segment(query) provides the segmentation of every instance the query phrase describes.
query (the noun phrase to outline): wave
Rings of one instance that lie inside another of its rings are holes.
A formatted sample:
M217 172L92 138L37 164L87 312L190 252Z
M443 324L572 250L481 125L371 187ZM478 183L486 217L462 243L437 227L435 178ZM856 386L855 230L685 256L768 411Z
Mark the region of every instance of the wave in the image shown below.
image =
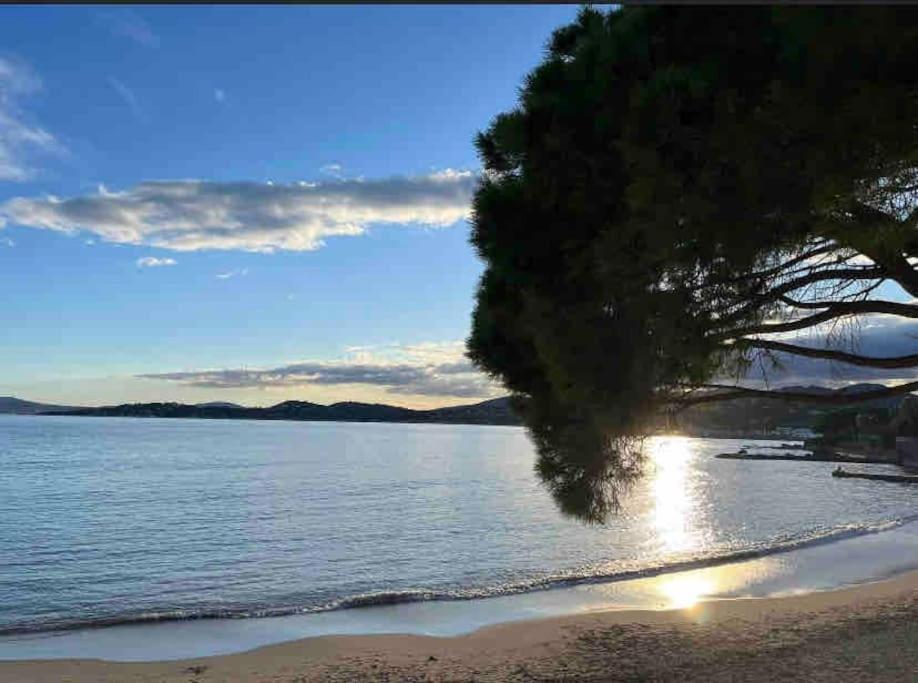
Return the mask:
M486 587L473 587L450 590L422 590L384 591L352 595L318 604L252 607L160 610L139 613L78 619L49 620L33 623L0 626L0 637L27 637L78 630L179 621L258 618L312 614L332 611L425 602L467 601L585 585L633 580L751 560L892 530L917 521L918 514L871 524L850 524L811 532L802 536L772 539L766 543L740 549L717 552L640 567L605 570L588 569L576 570Z

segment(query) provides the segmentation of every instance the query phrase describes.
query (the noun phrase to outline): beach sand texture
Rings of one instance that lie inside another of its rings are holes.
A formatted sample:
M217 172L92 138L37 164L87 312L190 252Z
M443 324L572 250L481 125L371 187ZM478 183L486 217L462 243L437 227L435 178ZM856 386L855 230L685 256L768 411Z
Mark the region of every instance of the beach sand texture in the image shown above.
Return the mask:
M333 636L304 639L231 655L167 662L119 663L90 660L0 662L0 681L7 683L62 681L73 683L108 682L208 683L219 682L406 681L821 681L918 681L918 571L887 580L838 590L786 597L702 602L684 609L663 611L607 611L490 626L467 635L445 638L407 635Z

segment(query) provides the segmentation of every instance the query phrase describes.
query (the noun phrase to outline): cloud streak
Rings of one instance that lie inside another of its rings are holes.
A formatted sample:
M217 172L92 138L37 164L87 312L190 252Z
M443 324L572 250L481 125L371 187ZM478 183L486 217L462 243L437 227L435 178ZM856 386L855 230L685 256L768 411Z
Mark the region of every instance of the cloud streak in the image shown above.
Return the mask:
M108 81L110 85L124 102L137 120L147 122L148 118L144 109L133 91L121 81L113 77L109 77Z
M144 379L173 382L190 387L212 389L264 389L343 385L370 386L381 387L391 394L461 398L489 398L507 393L476 370L461 354L461 344L427 344L412 346L394 345L388 348L389 353L368 352L366 346L351 352L352 358L340 361L302 361L269 368L246 369L226 369L146 374L137 376Z
M177 264L177 261L171 258L160 258L150 256L137 259L136 264L139 267L144 268L157 267L172 266Z
M161 41L146 21L134 11L129 9L115 9L98 13L98 18L114 35L126 38L140 45L147 47L159 47Z
M0 181L25 181L34 176L35 170L27 160L35 153L58 153L64 149L53 135L40 126L30 122L21 107L21 101L26 97L40 90L42 86L41 81L35 73L24 63L7 58L0 57ZM0 228L4 224L0 215Z
M343 166L338 163L330 163L322 166L319 169L322 174L338 179L343 179Z
M373 224L392 224L446 227L468 216L477 176L467 171L447 170L423 176L288 184L186 180L146 182L120 192L111 192L100 186L98 194L68 198L15 198L0 205L0 218L21 226L69 233L87 231L107 242L150 246L178 251L217 250L239 250L259 252L315 250L323 246L327 237L361 235Z

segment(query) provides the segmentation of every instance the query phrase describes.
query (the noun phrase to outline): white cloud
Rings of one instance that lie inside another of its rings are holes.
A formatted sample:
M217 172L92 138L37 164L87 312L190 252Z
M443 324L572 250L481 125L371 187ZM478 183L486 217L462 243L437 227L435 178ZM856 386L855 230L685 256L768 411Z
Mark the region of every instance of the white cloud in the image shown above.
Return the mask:
M271 252L277 250L306 251L321 248L326 237L363 234L373 224L407 224L446 227L468 216L477 177L470 172L448 170L424 176L311 183L272 184L249 182L213 182L190 180L145 182L119 193L101 189L98 194L69 198L15 198L0 205L0 218L22 226L71 233L82 230L108 242L151 246L179 251L214 249Z
M485 399L507 393L475 369L463 355L462 341L443 344L393 345L382 347L350 347L347 359L335 361L300 361L269 368L224 369L162 373L139 375L140 378L172 382L191 387L214 389L240 389L247 388L270 389L315 386L349 385L382 387L390 394Z
M148 119L147 114L133 91L122 82L116 78L110 77L108 79L109 84L124 102L130 110L135 118L145 123ZM100 186L100 195L106 192L104 186Z
M136 264L139 267L159 267L176 265L177 262L171 258L160 258L150 256L137 259Z
M0 180L21 181L31 178L35 172L28 160L33 153L60 153L64 149L53 135L40 126L30 122L19 105L23 98L40 90L42 86L39 78L26 64L7 58L0 57ZM0 228L3 223L0 217Z
M236 269L229 271L217 274L215 278L223 280L230 279L236 277L240 277L245 276L249 273L247 268L243 268L241 269Z
M323 174L339 179L343 179L343 166L338 163L331 163L323 165L319 170Z
M226 95L225 91L219 88L215 88L213 92L214 98L216 102L220 103L224 103L226 100Z
M97 17L114 35L127 38L138 44L148 47L156 47L160 46L160 40L146 21L139 15L131 9L112 9L97 13Z

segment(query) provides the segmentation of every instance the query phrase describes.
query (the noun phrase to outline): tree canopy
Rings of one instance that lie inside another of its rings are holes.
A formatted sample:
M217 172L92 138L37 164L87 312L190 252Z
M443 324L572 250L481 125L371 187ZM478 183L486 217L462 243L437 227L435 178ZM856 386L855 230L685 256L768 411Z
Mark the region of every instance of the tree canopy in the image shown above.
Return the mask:
M865 367L918 368L918 341L911 355L877 358L834 347L793 343L787 334L880 314L918 319L918 61L918 10L906 7L791 7L695 8L632 6L607 12L586 9L551 36L543 62L525 79L516 108L498 115L476 141L485 170L475 196L472 242L486 266L478 291L468 349L470 359L511 391L539 449L538 472L565 511L596 522L616 506L616 491L639 472L641 439L659 415L699 403L753 395L811 401L852 400L830 394L786 393L742 384L751 365L794 355ZM914 300L878 300L878 287L892 281ZM918 381L904 381L861 398L915 391Z

